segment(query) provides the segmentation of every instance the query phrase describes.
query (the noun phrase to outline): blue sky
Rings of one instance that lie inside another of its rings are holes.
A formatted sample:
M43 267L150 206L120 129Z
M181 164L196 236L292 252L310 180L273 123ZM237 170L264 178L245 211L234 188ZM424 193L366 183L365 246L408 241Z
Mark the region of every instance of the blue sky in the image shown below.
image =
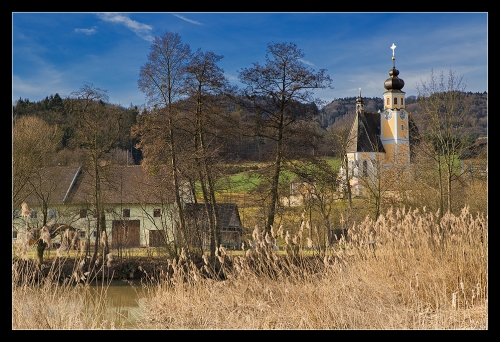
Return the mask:
M233 12L212 13L200 12L186 12L76 13L12 12L12 102L20 98L38 101L57 93L63 98L78 90L86 82L108 91L109 102L127 107L131 104L141 106L147 102L137 83L140 69L146 62L153 39L168 31L179 33L184 44L189 44L192 50L210 51L223 57L219 64L229 81L239 87L238 70L252 67L254 63L264 64L268 43L294 42L305 53L304 62L314 70L325 69L332 79L334 89L317 90L315 95L327 102L340 98L357 96L359 87L364 97L381 97L385 90L383 84L392 66L391 44L395 44L396 67L405 83L406 96L417 95L416 85L428 80L433 68L435 75L442 71L447 75L450 70L463 77L467 91L478 92L488 91L487 69L488 65L488 12L399 13L395 12L342 13L302 12L293 13Z

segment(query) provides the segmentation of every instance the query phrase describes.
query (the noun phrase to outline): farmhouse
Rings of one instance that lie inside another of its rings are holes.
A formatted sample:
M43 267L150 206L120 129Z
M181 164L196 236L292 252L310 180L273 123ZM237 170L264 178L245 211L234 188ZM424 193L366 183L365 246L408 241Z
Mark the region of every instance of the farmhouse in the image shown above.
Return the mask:
M230 249L240 249L242 241L242 226L238 210L237 205L233 203L218 203L216 207L216 211L218 219L218 226L220 227L221 235L221 245ZM207 205L195 203L186 203L184 208L187 215L187 223L189 227L195 227L196 231L200 232L200 241L204 250L208 250L210 246L209 220L207 214Z
M487 178L488 166L488 161L487 156L488 152L487 141L487 137L479 137L471 146L463 151L459 157L461 169L461 172L464 173L471 182L475 179L483 179Z
M148 171L138 164L131 166L107 166L103 168L100 185L105 215L105 225L111 247L145 247L161 246L174 240L177 229L178 215L171 189L171 176L163 167ZM95 180L87 169L80 167L50 167L39 171L32 178L24 190L25 194L24 198L30 209L30 217L22 217L19 209L15 209L13 215L13 232L21 232L25 229L40 228L45 224L65 224L78 230L79 238L93 240L97 238L95 230L97 215L94 209ZM229 205L231 214L229 223L234 227L233 235L241 235L241 225L237 206L233 204L221 204L221 212L226 212L225 207ZM182 192L182 200L185 205L196 202L190 188L186 186ZM234 236L233 240L239 243L241 236Z
M363 100L361 96L361 88L356 102L356 114L348 138L346 151L347 157L347 166L340 169L340 178L344 180L348 179L354 195L364 196L366 187L377 183L383 173L384 180L395 185L402 181L409 181L412 151L419 140L419 132L410 114L405 111L405 94L402 90L404 83L403 79L399 78L399 71L395 66L395 57L394 52L396 47L393 43L392 48L392 68L389 72L389 77L384 83L385 92L383 94L384 110L377 113L365 112ZM343 186L347 186L344 181Z

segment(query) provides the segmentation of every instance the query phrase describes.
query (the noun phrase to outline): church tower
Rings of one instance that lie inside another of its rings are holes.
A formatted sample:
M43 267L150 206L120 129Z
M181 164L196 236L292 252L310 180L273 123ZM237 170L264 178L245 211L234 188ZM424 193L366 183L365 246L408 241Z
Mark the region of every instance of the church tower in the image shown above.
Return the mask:
M349 133L346 149L347 166L340 168L341 187L350 186L353 194L362 196L366 194L365 187L377 184L379 180L383 179L385 189L396 189L410 180L410 147L418 143L419 135L417 127L409 114L405 109L405 94L402 90L404 86L404 81L398 77L399 73L395 66L395 50L396 46L392 43L392 68L389 72L389 77L384 83L385 92L383 94L384 108L376 113L366 112L360 89L356 102L356 111L352 127Z
M395 50L396 46L392 43L392 68L389 72L389 77L384 83L385 92L383 93L384 109L381 113L380 138L385 150L386 154L384 162L384 167L396 166L402 169L408 169L410 164L409 118L408 114L405 110L405 93L401 90L404 86L404 81L398 77L399 73L395 66Z

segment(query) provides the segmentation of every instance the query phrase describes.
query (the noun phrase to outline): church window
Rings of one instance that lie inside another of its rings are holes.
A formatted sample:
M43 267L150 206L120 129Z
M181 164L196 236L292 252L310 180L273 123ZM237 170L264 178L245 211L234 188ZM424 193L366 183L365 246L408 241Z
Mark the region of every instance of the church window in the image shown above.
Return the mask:
M395 96L394 101L395 106L397 103L397 99Z
M404 131L404 125L402 124L401 126L401 130Z
M404 103L403 100L404 100L403 96L401 99L401 105L405 104Z
M388 106L389 104L390 106L390 98L387 98L387 102L386 100Z

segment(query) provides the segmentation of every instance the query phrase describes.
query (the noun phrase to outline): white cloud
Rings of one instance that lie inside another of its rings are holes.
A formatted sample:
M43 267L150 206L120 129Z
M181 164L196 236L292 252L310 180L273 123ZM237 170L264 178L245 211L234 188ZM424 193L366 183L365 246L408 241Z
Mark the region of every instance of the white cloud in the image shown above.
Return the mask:
M96 15L102 20L109 22L121 24L128 28L140 37L148 41L153 41L154 37L150 33L152 30L152 26L145 24L143 24L131 19L127 15L116 13L100 13Z
M185 17L181 15L176 14L172 14L178 18L193 24L199 25L203 25L203 24L197 21L192 20Z
M96 33L97 32L96 28L98 27L94 26L92 28L88 29L81 28L77 28L76 27L75 32L79 33L83 33L87 35L91 35Z

